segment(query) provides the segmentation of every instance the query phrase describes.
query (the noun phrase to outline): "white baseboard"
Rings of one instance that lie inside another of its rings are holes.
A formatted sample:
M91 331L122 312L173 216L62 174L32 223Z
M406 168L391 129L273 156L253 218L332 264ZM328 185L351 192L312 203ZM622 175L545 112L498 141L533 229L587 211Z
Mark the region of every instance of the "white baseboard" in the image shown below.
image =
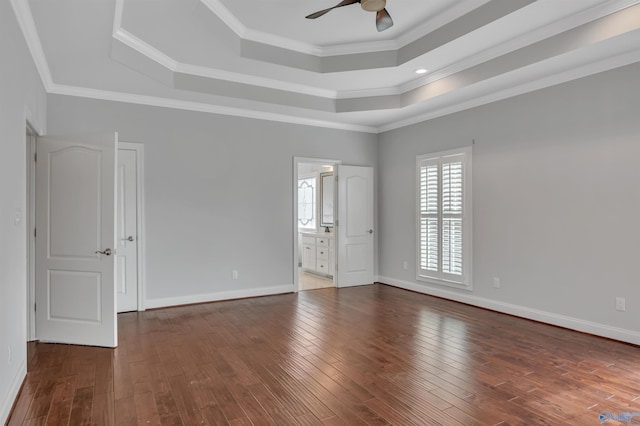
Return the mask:
M379 282L385 284L425 294L439 297L487 309L570 329L633 344L640 345L640 332L611 326L581 319L535 309L524 306L507 303L487 298L452 291L383 276L379 276Z
M5 396L0 405L0 424L5 424L7 421L11 410L15 402L22 385L27 373L26 368L26 360L23 360L14 378L9 387L8 392Z
M145 309L150 309L209 302L254 297L272 295L286 293L290 293L294 291L294 284L292 284L270 287L263 287L239 290L226 291L213 293L184 296L155 299L146 299L144 305Z

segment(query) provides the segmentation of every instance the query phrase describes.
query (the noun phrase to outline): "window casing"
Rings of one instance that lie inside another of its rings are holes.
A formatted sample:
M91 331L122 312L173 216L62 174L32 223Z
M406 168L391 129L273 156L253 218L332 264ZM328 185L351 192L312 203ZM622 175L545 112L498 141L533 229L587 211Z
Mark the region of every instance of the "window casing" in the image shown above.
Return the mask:
M434 283L462 288L471 289L471 234L471 170L472 148L459 149L418 156L416 160L417 214L417 279Z

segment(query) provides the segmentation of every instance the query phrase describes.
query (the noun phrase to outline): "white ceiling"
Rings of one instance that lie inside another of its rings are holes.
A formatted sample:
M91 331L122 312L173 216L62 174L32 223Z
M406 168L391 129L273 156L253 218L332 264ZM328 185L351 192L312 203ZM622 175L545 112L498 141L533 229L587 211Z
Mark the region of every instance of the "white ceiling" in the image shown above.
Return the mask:
M368 132L380 132L640 61L640 0L387 0L387 9L394 20L394 27L379 34L375 29L375 15L355 4L336 9L313 21L303 18L308 14L337 4L336 0L11 0L26 38L48 92L274 120ZM417 76L416 68L428 68L428 74Z

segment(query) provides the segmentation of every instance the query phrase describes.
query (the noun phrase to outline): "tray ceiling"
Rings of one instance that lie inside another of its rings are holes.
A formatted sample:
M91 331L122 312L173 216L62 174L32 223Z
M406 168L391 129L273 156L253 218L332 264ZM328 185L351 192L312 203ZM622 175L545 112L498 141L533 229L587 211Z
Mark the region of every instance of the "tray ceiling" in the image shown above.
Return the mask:
M394 27L380 33L375 30L375 14L361 9L359 3L336 9L315 20L303 19L307 14L335 5L339 0L37 0L11 0L48 92L71 95L370 132L380 132L640 61L640 0L387 0L387 9L394 20ZM415 71L425 67L429 72L418 76Z

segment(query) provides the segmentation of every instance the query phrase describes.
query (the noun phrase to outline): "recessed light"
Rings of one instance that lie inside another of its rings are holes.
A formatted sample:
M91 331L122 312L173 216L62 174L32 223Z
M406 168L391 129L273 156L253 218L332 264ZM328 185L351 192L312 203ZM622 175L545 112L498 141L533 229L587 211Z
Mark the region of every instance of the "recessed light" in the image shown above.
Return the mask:
M415 73L421 75L419 74L424 74L428 72L429 71L425 68L420 68L415 70Z

